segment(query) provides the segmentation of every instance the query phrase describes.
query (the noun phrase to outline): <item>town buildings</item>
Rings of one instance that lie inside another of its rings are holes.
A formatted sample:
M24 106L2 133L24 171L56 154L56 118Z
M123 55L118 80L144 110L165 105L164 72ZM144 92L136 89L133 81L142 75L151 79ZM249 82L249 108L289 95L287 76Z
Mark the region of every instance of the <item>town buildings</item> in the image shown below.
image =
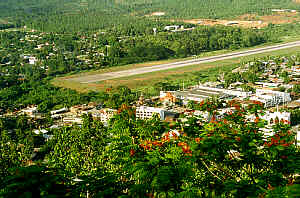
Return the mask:
M148 119L152 117L153 115L158 114L161 120L164 120L165 118L165 116L166 110L165 110L162 108L149 107L145 106L141 106L136 108L136 118L139 119Z

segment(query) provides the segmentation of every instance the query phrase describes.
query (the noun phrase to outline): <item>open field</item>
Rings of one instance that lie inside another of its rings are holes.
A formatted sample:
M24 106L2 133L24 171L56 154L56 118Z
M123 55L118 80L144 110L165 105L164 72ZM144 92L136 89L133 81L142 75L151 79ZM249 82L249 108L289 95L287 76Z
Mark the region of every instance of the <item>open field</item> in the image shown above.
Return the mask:
M115 72L111 72L100 74L89 75L70 78L67 80L78 82L85 84L108 80L112 79L125 77L147 73L172 69L184 67L192 65L197 65L197 64L213 62L220 60L224 60L228 59L241 57L256 54L284 49L294 47L300 46L300 41L283 44L266 47L249 50L245 50L237 52L232 53L228 53L216 56L212 56L203 58L199 58L192 60L181 61L173 63L164 64L160 64L149 67L136 68L122 71Z
M300 16L298 12L273 12L272 15L264 15L260 16L255 14L245 14L235 18L224 20L226 19L205 19L201 18L197 19L189 19L179 20L181 19L173 20L170 21L180 21L197 25L213 26L218 25L232 26L236 26L246 28L257 28L259 29L267 26L270 24L280 24L295 23L300 21Z
M72 78L84 76L89 75L101 74L111 72L116 72L126 70L152 66L161 64L165 64L172 63L180 61L191 60L197 58L198 58L221 55L227 53L232 53L241 51L241 49L236 50L232 50L227 49L223 50L219 50L215 51L205 52L193 57L186 57L188 58L162 60L158 61L153 61L149 62L132 64L120 66L109 67L101 69L95 70L82 71L78 73L74 74L70 73L71 74L64 75L61 77L59 77L59 80L66 80ZM295 35L293 36L289 36L282 38L280 43L284 44L285 43L292 42L300 40L300 35ZM274 43L266 43L252 47L246 48L246 49L250 50L259 48L264 47L266 47L274 45Z
M266 22L260 21L234 20L222 20L204 19L193 19L189 20L183 20L183 22L188 23L199 25L212 26L219 25L232 26L236 26L248 28L262 28L268 26L268 23Z
M7 24L9 22L7 20L3 19L0 18L0 24Z
M294 53L300 52L300 47L293 47L295 48L284 49L276 51L269 52L246 56L239 58L235 58L224 60L217 61L209 63L205 63L189 66L161 71L126 77L107 80L100 82L84 84L59 78L53 80L53 84L57 86L69 88L74 89L81 92L106 90L104 89L111 87L116 87L120 85L124 85L129 87L133 89L143 90L144 89L151 89L155 83L163 81L171 81L173 82L184 81L188 84L190 80L195 78L197 74L196 73L201 71L209 73L209 70L215 70L216 68L221 72L226 69L232 69L236 64L247 61L257 58L272 55L276 56L277 55L293 54Z

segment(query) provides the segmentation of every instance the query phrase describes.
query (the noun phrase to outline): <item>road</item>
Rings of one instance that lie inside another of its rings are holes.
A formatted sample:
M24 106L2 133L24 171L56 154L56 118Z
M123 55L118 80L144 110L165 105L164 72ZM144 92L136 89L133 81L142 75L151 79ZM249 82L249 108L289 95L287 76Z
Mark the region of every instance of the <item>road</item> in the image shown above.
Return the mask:
M133 69L114 72L105 73L101 74L95 74L91 75L71 78L67 80L83 83L92 83L107 80L125 77L142 74L159 71L177 68L205 63L214 62L216 61L230 59L239 57L252 55L256 54L284 49L300 46L300 41L295 41L297 42L292 42L288 43L265 47L255 49L251 50L247 50L239 52L229 53L221 55L214 56L202 58L199 58L191 60L181 61L172 63L156 65L152 66Z

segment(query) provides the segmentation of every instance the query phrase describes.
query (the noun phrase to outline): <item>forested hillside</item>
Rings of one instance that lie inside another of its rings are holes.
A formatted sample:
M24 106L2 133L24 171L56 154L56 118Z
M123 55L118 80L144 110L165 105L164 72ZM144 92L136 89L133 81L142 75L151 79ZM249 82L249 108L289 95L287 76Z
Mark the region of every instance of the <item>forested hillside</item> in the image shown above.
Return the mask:
M246 13L269 14L272 8L285 9L300 9L300 4L295 3L291 0L280 0L276 1L268 0L188 0L184 1L176 0L118 0L114 1L102 0L55 0L51 1L43 0L26 0L22 1L18 0L0 0L0 19L4 19L10 22L16 26L26 25L38 29L49 31L73 31L96 30L108 27L135 22L142 23L148 21L152 23L156 23L152 17L145 17L154 12L164 12L164 16L159 17L162 21L164 19L185 18L229 18L241 15Z

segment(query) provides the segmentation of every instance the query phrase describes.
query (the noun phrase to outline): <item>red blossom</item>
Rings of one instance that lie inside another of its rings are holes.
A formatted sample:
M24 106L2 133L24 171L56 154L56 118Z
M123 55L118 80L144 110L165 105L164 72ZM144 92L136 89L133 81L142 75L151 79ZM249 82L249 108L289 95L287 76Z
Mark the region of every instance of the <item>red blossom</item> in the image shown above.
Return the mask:
M203 138L195 138L195 141L198 143L200 143L201 140L203 140Z
M180 147L187 146L187 143L183 142L179 142L178 145Z
M253 101L254 104L261 106L263 106L263 103L259 101Z
M240 110L240 105L239 104L235 104L234 106L236 110Z
M134 149L130 149L130 154L131 158L133 155L134 157L135 151Z
M278 145L278 139L277 138L273 138L272 136L271 141L271 143L276 145L277 143Z
M270 190L274 190L275 188L276 187L272 187L269 183L268 185L268 189Z
M179 142L178 145L178 146L182 148L183 153L184 153L189 156L192 156L192 151L190 149L189 145L187 143L183 142Z
M146 196L150 198L154 198L154 195L151 193L147 193Z
M182 147L181 147L183 152L187 155L190 156L192 156L192 151L191 151L189 146L187 145Z
M288 157L284 155L279 157L282 159L287 159Z
M164 144L163 143L158 141L154 141L152 144L156 146L160 147Z
M271 143L267 143L267 146L270 147L274 144Z
M288 185L293 185L294 183L294 179L293 178L289 178L288 181Z
M164 143L165 142L170 142L170 138L168 137L164 137L160 140Z

